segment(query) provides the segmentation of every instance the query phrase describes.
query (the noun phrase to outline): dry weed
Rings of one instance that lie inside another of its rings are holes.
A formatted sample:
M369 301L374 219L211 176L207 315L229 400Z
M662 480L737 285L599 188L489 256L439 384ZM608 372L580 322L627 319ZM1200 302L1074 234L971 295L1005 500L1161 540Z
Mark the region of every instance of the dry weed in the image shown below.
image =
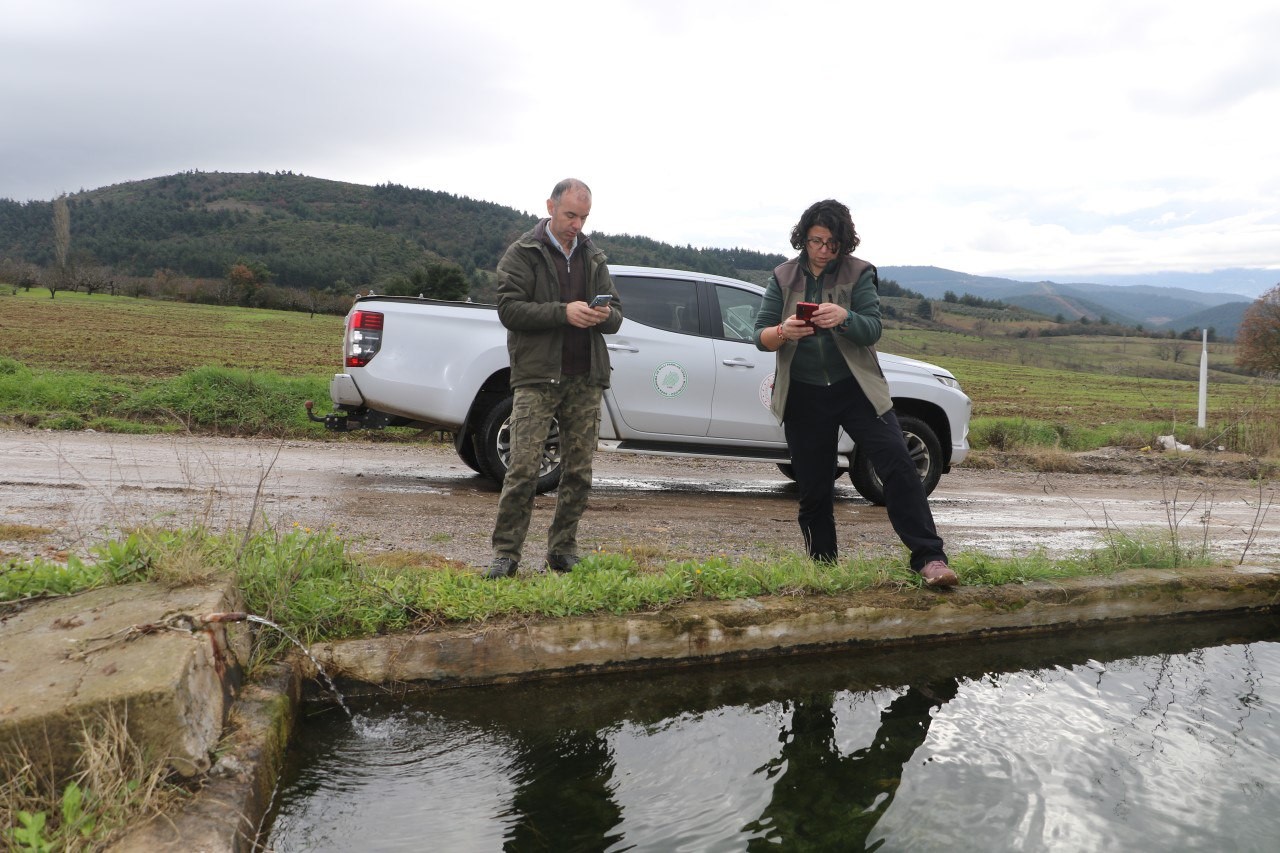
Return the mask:
M9 541L24 542L37 541L54 531L50 528L24 524L6 523L0 523L0 541Z
M50 748L27 744L0 758L0 829L5 833L21 825L20 814L44 815L43 837L53 849L101 849L108 841L140 822L170 810L189 793L167 782L170 772L165 759L149 755L129 734L126 711L113 711L82 721L74 773L70 778L60 778L53 768Z

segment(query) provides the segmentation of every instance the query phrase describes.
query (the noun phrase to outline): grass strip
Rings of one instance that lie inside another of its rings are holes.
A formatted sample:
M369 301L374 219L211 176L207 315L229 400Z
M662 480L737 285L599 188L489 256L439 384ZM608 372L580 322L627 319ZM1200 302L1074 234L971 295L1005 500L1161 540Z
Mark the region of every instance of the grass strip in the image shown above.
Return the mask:
M718 558L646 565L625 554L603 553L586 556L572 573L524 575L492 582L474 571L424 556L420 563L402 561L389 566L348 551L348 544L331 531L260 530L249 537L196 530L141 530L94 547L86 561L70 555L65 564L42 558L0 564L0 612L36 598L63 595L101 586L149 579L174 585L234 576L250 612L273 621L306 643L513 618L580 616L599 613L623 614L656 610L682 602L741 599L750 597L823 595L920 585L919 577L908 570L904 555L888 563L881 558L855 556L833 565L817 564L799 555L785 554L766 560ZM967 550L953 556L952 564L966 586L993 586L1114 573L1128 569L1205 567L1219 562L1205 545L1186 546L1164 531L1132 534L1109 530L1102 547L1054 559L1039 551L1007 558ZM263 651L269 656L284 649L284 641Z

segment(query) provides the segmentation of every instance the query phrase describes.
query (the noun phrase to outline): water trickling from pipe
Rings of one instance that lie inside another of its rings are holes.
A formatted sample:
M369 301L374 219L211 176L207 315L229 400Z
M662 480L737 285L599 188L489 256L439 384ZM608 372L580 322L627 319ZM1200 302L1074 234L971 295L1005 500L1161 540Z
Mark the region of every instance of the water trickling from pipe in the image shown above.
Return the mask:
M270 620L251 614L245 614L246 621L263 625L275 630L301 650L316 668L317 672L334 696L338 704L346 714L349 719L354 722L354 715L345 702L344 698L333 681L307 646L283 628Z

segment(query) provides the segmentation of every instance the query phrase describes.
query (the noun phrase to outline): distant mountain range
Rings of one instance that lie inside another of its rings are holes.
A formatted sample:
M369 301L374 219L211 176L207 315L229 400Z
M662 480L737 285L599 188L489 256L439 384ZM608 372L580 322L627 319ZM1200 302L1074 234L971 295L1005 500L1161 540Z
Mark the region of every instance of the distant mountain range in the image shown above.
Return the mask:
M1188 329L1212 328L1220 338L1234 338L1241 319L1254 297L1219 290L1227 282L1266 281L1268 276L1280 280L1280 271L1263 269L1223 271L1222 275L1169 273L1160 275L1106 276L1107 283L1089 282L1058 283L1050 281L1028 282L1004 278L973 275L935 267L915 266L886 266L879 269L882 278L890 279L931 299L941 299L948 292L1004 301L1054 318L1058 316L1071 320L1084 317L1158 330L1184 331ZM1166 279L1185 285L1201 284L1213 290L1150 283ZM1260 292L1273 285L1263 285Z
M1168 271L1155 273L1117 275L1100 274L1088 276L1091 282L1104 285L1145 285L1181 288L1206 293L1240 294L1250 298L1255 298L1280 283L1280 269L1250 268L1229 268L1208 272L1197 273Z
M69 196L73 263L105 265L120 274L147 277L162 269L199 278L222 278L235 262L259 264L282 286L346 293L430 263L454 263L461 267L475 288L491 287L496 264L507 244L537 219L512 208L455 195L388 184L369 186L314 178L288 172L226 173L193 171L84 191ZM1213 327L1220 338L1232 338L1252 300L1280 280L1280 270L1236 269L1215 272L1095 277L1094 282L1028 282L921 266L884 266L880 275L931 299L942 299L948 291L1007 302L1052 317L1106 319L1151 330ZM613 262L696 270L762 281L785 256L738 248L726 249L668 245L639 235L592 235ZM50 202L19 202L0 198L0 261L24 261L47 267L54 261Z

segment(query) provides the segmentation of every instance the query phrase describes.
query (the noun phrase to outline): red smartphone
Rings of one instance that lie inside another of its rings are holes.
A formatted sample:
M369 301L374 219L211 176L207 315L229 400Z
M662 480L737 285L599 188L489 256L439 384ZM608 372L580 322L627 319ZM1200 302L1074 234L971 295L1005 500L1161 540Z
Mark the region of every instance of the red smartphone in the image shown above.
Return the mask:
M807 302L802 302L797 303L797 310L796 315L798 319L804 321L806 325L813 326L812 317L819 305L815 303Z

